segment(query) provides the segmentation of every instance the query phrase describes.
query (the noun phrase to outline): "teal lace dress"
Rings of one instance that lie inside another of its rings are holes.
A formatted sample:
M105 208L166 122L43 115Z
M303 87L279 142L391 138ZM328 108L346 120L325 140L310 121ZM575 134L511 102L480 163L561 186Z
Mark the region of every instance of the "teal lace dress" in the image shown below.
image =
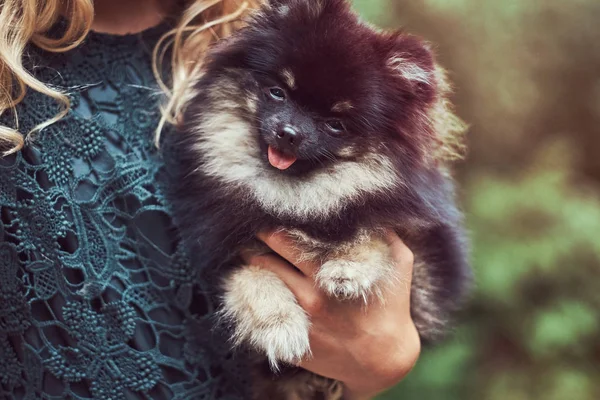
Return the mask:
M151 49L167 26L163 25L136 35L114 36L92 32L82 46L65 54L51 54L32 47L27 53L27 64L34 75L46 83L69 90L73 107L67 118L41 131L31 145L18 154L0 159L0 399L244 399L247 384L241 359L231 356L223 337L212 329L213 304L208 294L211 288L198 275L177 238L161 188L163 172L161 159L151 141L158 118L158 88L151 69ZM50 99L31 90L16 111L22 133L55 115L58 106ZM3 115L2 124L14 124L12 115Z

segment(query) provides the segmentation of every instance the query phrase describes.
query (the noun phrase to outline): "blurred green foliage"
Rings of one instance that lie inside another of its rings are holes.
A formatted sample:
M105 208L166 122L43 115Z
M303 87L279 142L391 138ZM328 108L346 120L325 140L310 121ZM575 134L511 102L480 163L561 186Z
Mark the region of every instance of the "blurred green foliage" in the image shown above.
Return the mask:
M472 258L476 276L476 289L454 335L439 347L425 349L416 367L398 387L383 395L379 399L486 400L600 400L600 176L600 42L599 38L600 2L596 0L563 1L559 0L354 0L356 7L366 19L386 27L401 27L434 43L440 62L449 70L456 87L455 101L458 112L471 126L468 136L469 157L457 167L460 195L473 243Z

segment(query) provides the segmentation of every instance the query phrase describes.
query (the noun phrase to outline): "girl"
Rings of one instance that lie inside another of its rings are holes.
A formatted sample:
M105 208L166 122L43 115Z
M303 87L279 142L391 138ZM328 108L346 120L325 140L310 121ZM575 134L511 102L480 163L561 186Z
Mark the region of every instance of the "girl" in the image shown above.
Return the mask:
M0 391L9 398L187 399L246 399L249 384L242 357L233 357L225 340L210 329L214 307L208 288L179 242L161 191L162 164L155 145L156 126L166 134L185 104L185 90L198 75L206 47L238 27L242 17L258 4L240 0L3 0L0 6L0 229ZM409 313L409 290L385 294L386 307L372 307L367 311L332 301L317 290L311 279L317 266L297 261L293 246L281 235L266 233L259 237L281 257L254 257L246 261L277 273L289 286L312 319L311 347L314 356L300 364L305 369L344 382L345 399L369 399L398 382L408 373L418 358L421 343ZM397 236L389 237L400 270L410 285L412 254Z

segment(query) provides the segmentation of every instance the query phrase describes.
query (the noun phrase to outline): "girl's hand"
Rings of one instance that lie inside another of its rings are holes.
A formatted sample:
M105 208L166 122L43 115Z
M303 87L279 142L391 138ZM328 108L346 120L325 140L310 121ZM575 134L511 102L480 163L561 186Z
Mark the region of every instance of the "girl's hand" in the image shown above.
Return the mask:
M279 257L272 255L253 256L246 260L249 265L261 266L274 272L285 282L295 295L299 303L309 315L312 323L310 340L313 357L302 362L300 366L314 373L344 382L346 391L346 398L354 400L369 399L396 384L405 377L415 364L420 353L420 339L410 314L410 287L413 264L413 254L395 234L390 234L387 238L404 284L387 289L383 294L384 304L374 301L365 309L364 305L354 302L342 302L328 297L317 288L313 278L320 265L300 261L294 246L284 233L258 235Z

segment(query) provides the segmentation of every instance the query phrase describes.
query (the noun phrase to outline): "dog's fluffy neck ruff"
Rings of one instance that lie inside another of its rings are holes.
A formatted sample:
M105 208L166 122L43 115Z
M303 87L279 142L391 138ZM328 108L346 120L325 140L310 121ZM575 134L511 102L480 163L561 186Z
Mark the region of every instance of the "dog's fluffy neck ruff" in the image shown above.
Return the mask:
M195 148L203 156L204 162L200 167L201 172L222 182L246 190L265 212L278 217L286 217L298 220L322 219L340 212L348 203L360 200L365 195L390 191L397 186L399 179L391 161L387 156L371 154L358 161L339 160L329 168L317 171L306 178L290 177L266 166L260 155L261 150L251 123L243 119L234 111L221 111L217 113L206 115L199 123L197 130L199 137Z

